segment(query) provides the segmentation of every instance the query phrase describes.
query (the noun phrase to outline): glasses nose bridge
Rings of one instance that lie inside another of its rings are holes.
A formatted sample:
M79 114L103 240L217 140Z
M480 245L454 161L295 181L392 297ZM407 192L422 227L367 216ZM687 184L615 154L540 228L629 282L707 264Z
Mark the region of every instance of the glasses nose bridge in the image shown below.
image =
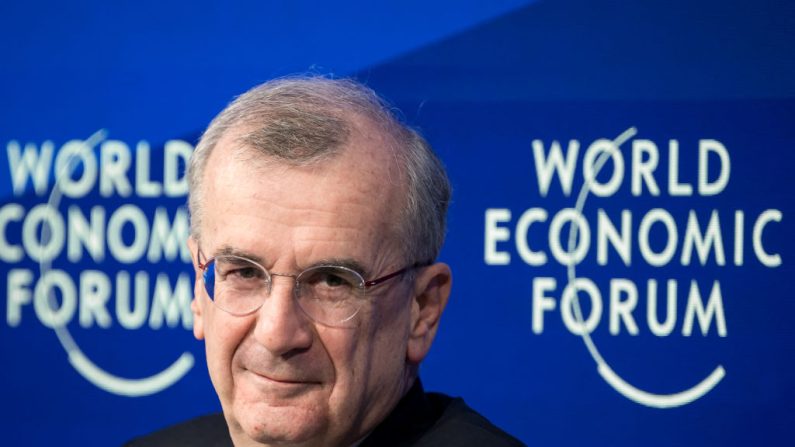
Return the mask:
M272 292L276 276L277 277L292 278L291 282L293 287L292 291L292 295L296 297L298 296L300 287L299 285L298 278L301 274L292 274L272 272L268 272L271 279L269 286L268 294L269 296Z

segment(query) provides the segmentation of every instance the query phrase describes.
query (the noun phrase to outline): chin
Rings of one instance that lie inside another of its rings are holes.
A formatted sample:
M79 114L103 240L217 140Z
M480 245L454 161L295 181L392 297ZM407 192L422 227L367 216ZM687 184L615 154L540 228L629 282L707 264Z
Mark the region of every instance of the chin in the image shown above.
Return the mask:
M305 408L290 406L282 406L274 407L259 402L252 405L242 405L236 408L234 418L239 425L241 433L246 438L263 444L326 445L323 441L327 436L329 425L327 419L320 413L319 408Z

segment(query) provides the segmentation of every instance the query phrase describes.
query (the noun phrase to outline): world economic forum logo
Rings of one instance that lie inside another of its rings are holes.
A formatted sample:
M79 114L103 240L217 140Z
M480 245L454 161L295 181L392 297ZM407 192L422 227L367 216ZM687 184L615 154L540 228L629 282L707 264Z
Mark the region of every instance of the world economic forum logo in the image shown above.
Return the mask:
M108 392L126 396L142 396L156 393L178 382L195 364L194 356L186 350L170 363L159 366L157 373L144 377L127 377L111 373L90 358L78 344L72 333L77 330L118 327L131 331L168 327L188 330L192 327L190 257L185 244L189 230L188 215L184 206L161 206L165 200L181 198L183 204L188 190L183 171L194 147L181 140L167 141L157 160L147 141L138 141L134 148L122 141L107 139L107 132L101 130L85 140L69 140L57 149L52 141L25 144L12 140L7 143L10 189L14 198L0 206L0 260L7 266L5 323L12 329L22 325L39 324L53 330L75 370L91 383ZM179 265L171 274L157 270L168 263ZM132 272L129 266L146 262L147 268ZM151 175L158 170L157 181Z
M724 302L727 291L721 287L720 268L729 265L738 270L751 263L774 269L782 264L781 256L764 243L765 230L784 219L781 210L772 207L758 212L712 208L703 205L724 192L732 176L730 150L717 138L702 138L687 142L688 163L680 163L680 142L675 137L660 143L640 137L633 126L616 138L604 138L583 142L576 140L532 140L534 169L541 205L521 211L518 216L508 208L485 209L484 260L487 265L508 265L518 256L523 263L550 273L557 264L565 270L563 285L553 276L534 276L532 287L532 333L542 336L552 314L559 313L562 324L573 335L581 337L602 378L620 394L637 403L658 409L683 406L708 394L729 373L719 361L699 380L672 393L652 392L626 379L611 366L608 356L603 355L592 335L604 320L608 327L604 334L615 339L622 335L636 336L643 330L655 337L681 337L685 340L712 335L723 341L729 335ZM552 187L560 188L566 206L554 211L543 205ZM681 174L683 165L697 165L692 178L685 180ZM612 204L623 204L624 209L608 211ZM592 277L578 275L578 269L587 271Z

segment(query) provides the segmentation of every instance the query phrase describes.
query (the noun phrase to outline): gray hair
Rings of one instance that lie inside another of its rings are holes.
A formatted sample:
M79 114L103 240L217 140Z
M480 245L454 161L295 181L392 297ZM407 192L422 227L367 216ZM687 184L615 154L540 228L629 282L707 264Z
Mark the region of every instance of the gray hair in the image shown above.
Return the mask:
M276 79L257 86L237 98L215 117L202 136L188 165L189 207L191 218L191 234L199 241L202 211L202 181L204 169L210 154L219 141L227 132L234 131L239 142L265 156L283 162L302 165L334 156L343 148L352 131L351 121L354 116L362 117L375 125L394 145L394 156L403 171L406 184L406 196L398 223L399 237L406 242L403 255L408 262L435 261L443 244L446 228L446 215L452 189L443 166L425 139L416 131L401 123L386 103L371 89L355 81L347 79L334 79L318 76L302 76Z

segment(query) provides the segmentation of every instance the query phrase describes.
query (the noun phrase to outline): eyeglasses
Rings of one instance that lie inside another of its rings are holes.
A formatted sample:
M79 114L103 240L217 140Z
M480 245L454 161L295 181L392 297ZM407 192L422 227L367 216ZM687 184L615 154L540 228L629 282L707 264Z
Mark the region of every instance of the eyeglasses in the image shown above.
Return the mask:
M328 326L343 327L350 325L360 309L367 291L371 288L403 274L412 269L428 266L430 262L416 263L389 274L373 280L365 281L359 273L347 267L334 265L320 265L311 267L296 275L273 273L254 261L243 257L231 255L222 255L211 258L204 262L200 261L204 256L200 249L198 253L199 267L202 271L202 278L206 292L215 305L229 314L240 316L251 314L263 305L265 297L269 296L272 288L272 277L277 276L291 277L295 279L294 296L302 311L315 321Z

